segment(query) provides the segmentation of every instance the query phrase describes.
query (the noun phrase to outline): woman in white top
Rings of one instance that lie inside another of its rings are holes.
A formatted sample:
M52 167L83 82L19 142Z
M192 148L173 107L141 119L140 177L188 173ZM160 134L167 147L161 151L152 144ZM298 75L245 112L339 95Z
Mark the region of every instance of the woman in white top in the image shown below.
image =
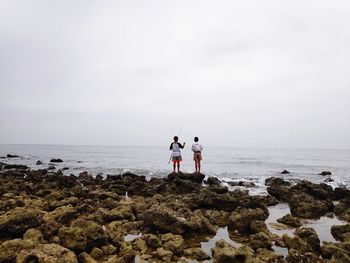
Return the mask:
M195 171L196 173L200 173L201 165L202 156L201 153L203 149L203 146L197 141L199 141L198 137L194 137L194 142L195 142L192 146L192 151L194 152L193 159L195 163Z

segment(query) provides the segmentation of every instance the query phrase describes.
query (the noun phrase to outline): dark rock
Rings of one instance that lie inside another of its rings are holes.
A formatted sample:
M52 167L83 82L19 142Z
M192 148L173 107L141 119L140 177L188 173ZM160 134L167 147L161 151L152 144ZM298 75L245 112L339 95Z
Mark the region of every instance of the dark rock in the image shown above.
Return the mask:
M36 163L36 165L42 165L44 163L42 161L38 160Z
M331 228L331 233L336 240L338 241L345 242L349 242L350 244L350 224L347 224L343 225L333 225Z
M261 232L250 236L249 240L249 246L255 250L263 248L267 249L271 249L272 245L272 241L270 237L265 233L263 232Z
M334 191L335 199L338 200L348 198L350 199L350 190L345 187L338 187L334 189Z
M302 225L299 219L289 214L286 215L281 218L277 219L277 222L282 223L289 226L296 227L300 227Z
M63 160L58 158L56 159L54 158L50 160L50 162L55 163L62 163L63 161Z
M0 236L5 237L14 235L15 237L22 234L29 229L39 226L41 222L40 211L28 208L24 208L15 208L5 213L0 215Z
M313 228L305 227L301 227L303 228L297 228L294 233L297 236L304 240L310 245L314 252L316 252L318 255L320 252L320 240L316 232Z
M327 200L318 200L313 197L310 195L303 193L296 193L291 196L289 200L289 204L292 216L293 215L294 216L311 219L315 219L319 218L324 215L328 212L330 212L333 210L334 206L332 202Z
M280 185L272 185L267 187L267 191L270 195L274 197L278 200L281 201L286 202L289 200L290 196L290 188L286 186Z
M63 167L62 170L69 170L69 167Z
M319 173L319 175L326 176L331 175L333 174L329 171L321 171L323 172Z
M228 182L229 185L234 186L249 187L247 188L251 187L253 187L256 185L252 182L244 181L233 182L232 181Z
M289 174L290 172L286 170L284 170L280 173L283 174Z
M334 179L330 178L326 178L323 182L327 183L332 182L334 182Z
M305 180L303 180L291 188L293 194L302 192L312 196L316 198L316 199L325 200L334 200L335 198L333 189L331 186L324 183L317 184L311 183L312 182Z
M57 168L55 166L51 166L51 165L46 169L49 170L55 170Z
M212 253L214 258L214 262L219 263L227 263L254 262L254 250L247 246L244 246L237 248L234 247L222 239L218 241L217 241L214 248L212 249Z
M251 234L252 232L251 228L250 227L252 222L258 220L265 221L267 218L269 214L268 209L264 207L265 208L251 208L239 207L233 212L232 213L229 220L228 228L230 231L235 230L243 234Z
M5 164L3 168L6 169L10 169L25 170L29 168L29 167L25 165L13 164Z
M16 158L21 157L17 155L7 154L7 158Z
M270 177L265 180L265 185L270 186L289 186L292 184L289 182L284 180L284 179L277 177Z
M207 184L212 185L220 185L221 183L221 181L216 177L211 177L213 176L209 177L208 178L206 181Z
M341 254L350 255L350 244L348 243L338 243L324 242L324 244L321 248L321 254L323 258L330 259L335 255L337 254Z
M290 252L292 249L295 250L301 254L305 254L309 252L311 252L312 254L313 250L312 247L303 239L298 236L294 236L293 238L290 237L286 234L285 233L282 237L283 241Z
M196 183L202 183L202 182L205 177L205 175L204 174L196 173L191 174L179 173L172 173L168 175L167 179L168 181L172 181L176 179L176 178L184 180L188 180L193 182Z
M286 258L286 262L291 263L319 263L324 261L320 261L318 256L310 252L302 253L295 249L290 249L288 254Z
M228 188L226 186L218 185L210 185L209 188L209 190L218 194L223 194L228 192Z

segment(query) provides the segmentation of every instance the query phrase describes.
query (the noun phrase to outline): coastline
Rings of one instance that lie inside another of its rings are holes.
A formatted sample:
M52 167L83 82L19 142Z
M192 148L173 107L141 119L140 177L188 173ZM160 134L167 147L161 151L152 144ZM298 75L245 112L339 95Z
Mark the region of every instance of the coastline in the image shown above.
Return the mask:
M202 174L170 174L161 178L152 178L148 180L143 176L127 173L122 175L94 176L84 171L77 176L65 176L61 170L31 169L23 165L0 163L0 262L39 262L81 262L85 263L138 262L234 262L238 260L245 262L344 262L350 258L350 191L340 187L334 189L323 183L317 184L304 180L292 184L280 178L270 178L265 181L268 195L249 195L249 186L226 187L218 178L212 177L207 178ZM322 224L330 226L333 222L337 226L316 231L310 227ZM284 217L288 212L292 214Z

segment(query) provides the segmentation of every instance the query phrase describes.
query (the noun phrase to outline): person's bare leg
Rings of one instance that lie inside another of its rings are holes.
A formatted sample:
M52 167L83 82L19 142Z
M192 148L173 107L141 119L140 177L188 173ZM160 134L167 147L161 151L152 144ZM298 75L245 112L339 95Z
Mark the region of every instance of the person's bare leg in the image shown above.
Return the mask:
M198 163L196 159L195 161L195 173L199 172L198 171Z
M177 163L173 162L173 173L177 172L176 171L176 164Z
M178 173L180 173L180 162L177 162L177 165Z
M198 160L198 173L200 173L201 167L201 162L202 161Z

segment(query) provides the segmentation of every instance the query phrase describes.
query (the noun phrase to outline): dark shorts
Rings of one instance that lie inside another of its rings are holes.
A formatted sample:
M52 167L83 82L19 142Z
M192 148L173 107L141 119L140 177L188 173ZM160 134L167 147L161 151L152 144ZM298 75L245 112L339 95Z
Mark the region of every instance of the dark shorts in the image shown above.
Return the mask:
M181 162L182 161L182 157L180 156L173 156L172 159L173 162Z

